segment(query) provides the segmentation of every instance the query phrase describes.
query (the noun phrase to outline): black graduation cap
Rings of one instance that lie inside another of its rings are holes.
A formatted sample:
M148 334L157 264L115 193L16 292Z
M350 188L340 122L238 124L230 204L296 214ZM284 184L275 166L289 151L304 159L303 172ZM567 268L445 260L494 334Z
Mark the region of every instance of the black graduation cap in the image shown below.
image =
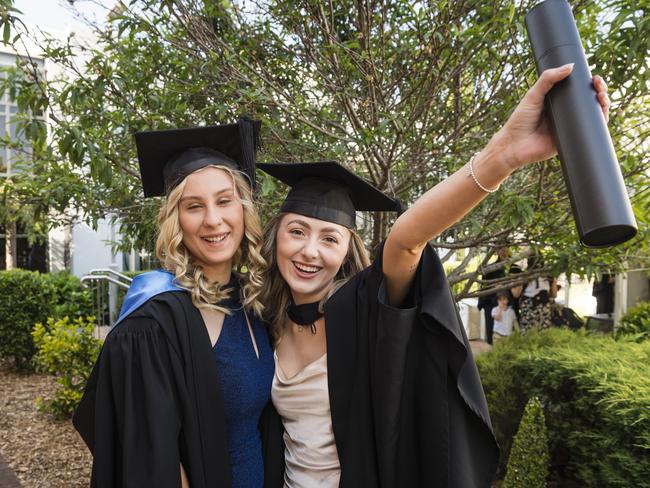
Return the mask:
M355 211L400 211L400 206L398 201L386 195L336 162L317 162L313 163L287 163L259 164L258 168L292 187L279 211L295 213L339 224L349 228L355 228Z
M255 185L255 163L256 153L260 146L259 137L261 122L242 117L234 124L140 132L135 134L142 183L145 197L165 195L188 175L196 170L209 165L223 165L234 170L243 172L248 178L253 189Z

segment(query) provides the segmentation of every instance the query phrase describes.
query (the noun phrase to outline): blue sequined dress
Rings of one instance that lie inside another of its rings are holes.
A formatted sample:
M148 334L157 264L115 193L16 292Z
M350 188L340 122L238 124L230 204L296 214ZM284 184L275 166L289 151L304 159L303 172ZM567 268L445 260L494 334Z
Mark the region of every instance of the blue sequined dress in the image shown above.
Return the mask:
M213 348L216 361L223 394L227 434L227 442L231 467L232 488L251 488L262 487L264 483L264 474L261 439L258 424L262 411L269 400L274 371L273 355L265 324L251 313L247 313L252 327L259 352L259 359L256 355L243 309L231 309L234 313L225 316L221 332Z

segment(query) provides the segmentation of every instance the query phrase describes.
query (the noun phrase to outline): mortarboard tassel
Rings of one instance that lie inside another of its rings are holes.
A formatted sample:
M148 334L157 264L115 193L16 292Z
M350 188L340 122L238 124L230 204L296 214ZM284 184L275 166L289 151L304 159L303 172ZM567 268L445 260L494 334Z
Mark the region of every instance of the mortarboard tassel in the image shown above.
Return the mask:
M260 136L261 122L253 120L245 116L241 116L237 122L239 128L239 132L242 154L241 168L250 176L251 185L254 191L256 185L255 173L256 163L256 152L261 146Z

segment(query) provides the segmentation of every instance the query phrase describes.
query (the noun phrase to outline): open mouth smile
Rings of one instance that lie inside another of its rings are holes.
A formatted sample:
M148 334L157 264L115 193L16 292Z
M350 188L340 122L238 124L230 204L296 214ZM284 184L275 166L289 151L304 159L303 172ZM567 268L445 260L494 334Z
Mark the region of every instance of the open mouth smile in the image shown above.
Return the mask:
M222 233L224 234L220 234L213 236L205 236L201 238L201 239L210 244L218 244L224 241L229 235L229 233Z
M323 268L321 267L310 265L308 265L292 261L292 263L300 275L307 275L307 276L315 274Z

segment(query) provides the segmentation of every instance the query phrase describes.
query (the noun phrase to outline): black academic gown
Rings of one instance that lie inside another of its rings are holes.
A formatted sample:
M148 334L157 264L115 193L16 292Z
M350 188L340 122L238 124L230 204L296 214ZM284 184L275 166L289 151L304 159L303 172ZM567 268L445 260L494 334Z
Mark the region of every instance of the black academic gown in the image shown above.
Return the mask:
M386 305L381 254L371 266L353 278L331 297L325 308L329 392L333 430L341 467L340 487L387 487L488 488L494 476L498 459L498 447L492 430L485 398L476 366L441 263L433 249L427 245L421 259L412 292L413 308L400 309Z
M193 306L188 292L167 292L154 296L110 332L89 380L86 390L72 421L94 456L91 486L95 488L181 488L179 462L184 466L191 488L231 487L223 401L217 370L208 333L198 310ZM265 473L265 487L281 487L283 456L280 425L272 408L267 408L261 421L264 455L270 461Z

